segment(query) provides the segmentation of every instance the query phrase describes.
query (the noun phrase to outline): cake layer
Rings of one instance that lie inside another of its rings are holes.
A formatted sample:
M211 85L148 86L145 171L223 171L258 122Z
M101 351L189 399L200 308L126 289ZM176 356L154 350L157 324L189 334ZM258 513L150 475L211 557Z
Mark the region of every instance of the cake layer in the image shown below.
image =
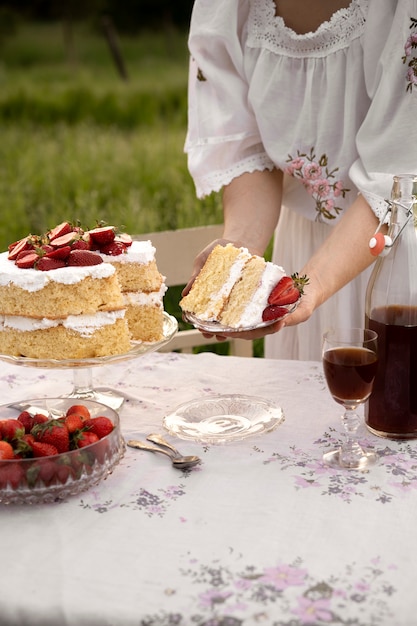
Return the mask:
M0 286L1 313L5 315L20 315L37 318L47 317L52 318L60 318L69 315L92 314L98 311L109 311L123 308L123 300L115 273L114 274L107 278L99 279L88 277L78 283L68 285L52 281L48 282L43 289L32 292L26 290L11 283L5 286Z
M163 336L163 310L161 306L155 305L129 305L126 311L126 317L131 335L133 340L140 340L146 342L152 342L161 340Z
M123 292L148 292L159 291L165 279L158 270L155 258L155 249L150 241L133 241L131 246L127 248L126 253L115 256L101 254L105 263L109 263L116 269L120 286Z
M37 330L24 331L2 325L0 329L0 353L9 355L43 359L74 359L91 358L125 353L131 348L125 318L115 319L114 323L95 328L91 333L82 335L77 331L59 324L59 325Z
M183 310L191 312L202 320L217 320L225 305L236 282L240 278L243 268L251 257L248 251L242 248L236 248L230 244L224 247L218 245L214 248L196 279L190 292L181 300L180 305Z
M115 270L111 265L103 263L99 265L80 267L65 267L46 272L33 269L20 269L11 261L7 259L7 253L1 253L0 258L0 310L3 315L20 315L37 318L49 317L54 318L66 317L70 315L90 314L100 310L109 311L123 308L123 301Z

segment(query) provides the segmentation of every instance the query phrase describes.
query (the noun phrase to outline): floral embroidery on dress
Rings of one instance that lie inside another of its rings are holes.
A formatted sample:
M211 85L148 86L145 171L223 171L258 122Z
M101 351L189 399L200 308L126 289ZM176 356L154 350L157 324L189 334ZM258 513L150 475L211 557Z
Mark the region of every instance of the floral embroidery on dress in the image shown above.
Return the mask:
M417 87L417 18L411 18L410 29L414 31L408 37L404 47L405 54L402 58L404 64L407 64L408 69L406 74L407 82L407 86L406 91L412 91L413 87Z
M328 167L328 158L326 154L321 155L318 160L312 147L309 154L297 150L297 155L294 159L290 154L286 162L290 164L283 170L288 174L300 180L308 192L315 200L318 221L323 219L330 220L335 219L342 209L337 203L337 198L344 198L346 194L350 189L344 186L343 181L336 179L335 175L339 168L335 168L331 170Z

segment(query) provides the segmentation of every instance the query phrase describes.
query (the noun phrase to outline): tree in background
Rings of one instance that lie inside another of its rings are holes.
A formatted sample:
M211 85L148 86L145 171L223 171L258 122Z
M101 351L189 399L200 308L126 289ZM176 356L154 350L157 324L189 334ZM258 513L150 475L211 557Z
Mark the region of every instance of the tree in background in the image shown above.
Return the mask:
M26 19L44 21L65 20L69 21L85 19L98 23L102 15L109 15L119 31L130 34L134 34L144 29L187 28L189 23L192 8L193 0L178 0L174 2L166 0L121 0L62 0L58 2L54 0L0 0L0 8L6 8Z

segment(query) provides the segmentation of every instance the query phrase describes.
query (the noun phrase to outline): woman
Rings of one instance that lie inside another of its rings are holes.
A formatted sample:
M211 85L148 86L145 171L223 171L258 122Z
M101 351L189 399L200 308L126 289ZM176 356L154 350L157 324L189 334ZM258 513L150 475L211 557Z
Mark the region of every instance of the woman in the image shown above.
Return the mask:
M290 272L306 273L310 280L299 308L283 322L242 336L252 339L267 334L265 352L266 357L319 360L322 334L329 325L361 326L364 322L365 291L373 259L367 244L386 208L394 174L417 171L417 0L220 0L195 0L190 32L189 122L186 146L190 171L199 197L223 189L224 239L263 255L275 230L273 260ZM215 242L196 258L192 280Z

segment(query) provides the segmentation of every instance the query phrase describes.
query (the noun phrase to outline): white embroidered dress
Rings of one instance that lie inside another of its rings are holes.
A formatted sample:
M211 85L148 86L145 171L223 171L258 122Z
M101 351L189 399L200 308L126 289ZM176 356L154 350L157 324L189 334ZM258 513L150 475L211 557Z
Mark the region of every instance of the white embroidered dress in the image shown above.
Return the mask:
M358 193L362 193L378 216L383 215L395 173L417 173L417 0L353 0L348 8L339 10L313 33L297 34L275 15L275 0L195 0L190 32L189 124L186 145L189 167L199 198L220 189L238 175L256 170L279 168L285 172L283 207L274 240L273 260L289 272L299 271ZM364 294L369 275L368 270L321 306L308 321L266 338L266 357L320 360L321 334L331 325L364 325Z

